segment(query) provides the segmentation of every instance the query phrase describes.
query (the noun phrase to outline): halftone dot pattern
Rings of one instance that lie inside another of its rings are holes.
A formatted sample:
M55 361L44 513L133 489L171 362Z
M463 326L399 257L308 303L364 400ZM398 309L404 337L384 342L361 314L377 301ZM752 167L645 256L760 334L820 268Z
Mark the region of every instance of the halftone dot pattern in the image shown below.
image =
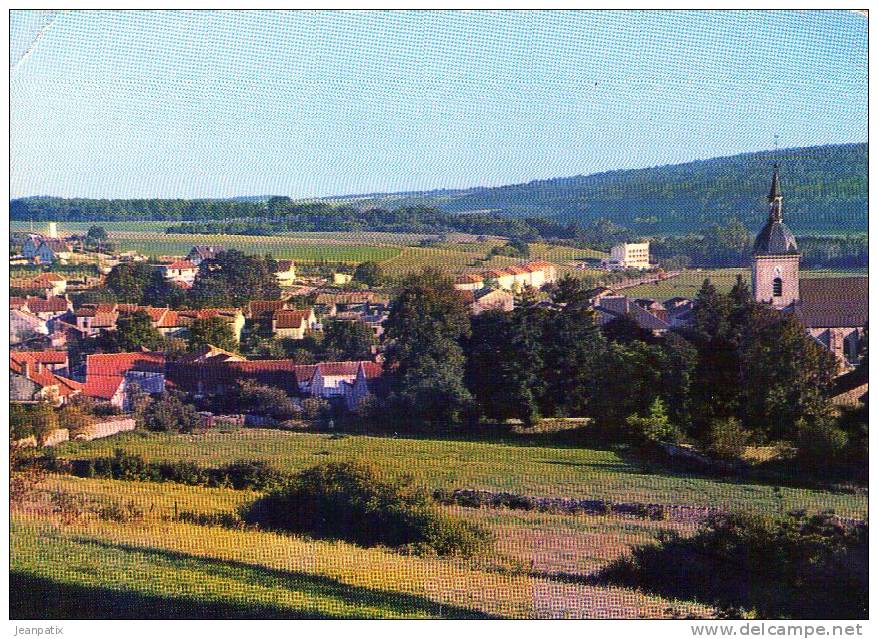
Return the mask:
M11 197L12 239L10 295L11 385L11 617L26 619L607 619L867 617L866 349L867 301L867 21L846 11L12 11L10 35ZM795 234L802 252L751 257L756 230ZM783 264L803 293L790 307L757 296ZM773 227L766 200L774 161L781 161L786 227ZM650 243L653 268L638 270L617 257L636 236Z

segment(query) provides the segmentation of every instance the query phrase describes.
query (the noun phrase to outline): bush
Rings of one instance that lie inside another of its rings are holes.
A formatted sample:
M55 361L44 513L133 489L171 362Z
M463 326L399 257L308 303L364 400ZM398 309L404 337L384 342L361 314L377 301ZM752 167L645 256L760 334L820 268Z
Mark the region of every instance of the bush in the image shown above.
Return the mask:
M748 433L737 418L729 417L715 419L711 422L706 437L705 450L714 456L726 460L735 460L739 459L744 450L748 440Z
M282 389L258 384L251 381L243 381L240 385L240 397L243 404L257 414L264 415L279 420L287 420L298 416L301 412L292 400Z
M364 546L386 545L392 547L406 546L419 552L427 551L442 555L475 555L486 549L491 539L490 534L482 528L441 512L427 493L407 480L388 480L380 478L373 466L355 462L322 464L300 472L286 485L273 491L245 507L241 516L246 522L270 529L306 534L318 538L342 539Z
M143 423L150 430L162 432L190 432L198 427L200 420L198 414L190 404L184 403L181 397L177 394L166 391L161 398L150 403L143 411Z
M285 475L273 468L268 463L259 460L255 461L239 460L217 469L217 475L223 478L228 484L237 489L265 490L284 482Z
M628 417L626 421L631 435L637 440L653 442L657 441L675 443L682 439L682 434L678 427L669 421L664 403L660 398L656 398L650 406L647 416L632 415Z
M799 512L776 516L739 513L711 516L693 537L684 539L674 534L661 538L658 543L635 548L630 557L618 560L602 571L601 578L611 582L685 600L693 600L731 610L738 615L751 611L764 618L866 618L868 601L868 529L866 524L845 525L830 512L809 516Z
M313 420L322 418L328 414L330 407L328 401L324 399L315 397L309 397L301 401L303 415L306 419Z
M830 469L843 461L848 444L848 435L838 427L833 419L825 417L808 420L802 419L796 422L798 437L798 450L797 459L802 466L810 470L823 471Z

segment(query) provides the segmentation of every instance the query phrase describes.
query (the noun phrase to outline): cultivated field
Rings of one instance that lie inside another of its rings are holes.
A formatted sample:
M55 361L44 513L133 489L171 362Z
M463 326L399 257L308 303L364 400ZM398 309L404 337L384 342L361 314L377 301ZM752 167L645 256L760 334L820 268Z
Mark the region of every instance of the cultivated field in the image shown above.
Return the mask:
M29 503L13 512L11 524L11 615L16 618L200 618L474 618L497 617L528 618L648 618L691 615L708 618L714 611L690 602L675 602L616 587L585 585L585 577L637 544L648 543L659 530L673 529L686 535L689 529L667 522L646 522L607 516L568 516L456 509L459 515L481 522L493 531L497 540L492 555L471 560L408 556L390 550L255 531L198 526L175 520L176 512L212 513L227 512L255 496L250 492L160 484L51 477ZM97 504L120 498L142 510L142 517L128 521L108 521L91 512L66 521L52 512L51 494L59 491Z
M751 274L749 268L730 268L728 269L713 269L691 270L684 271L681 275L661 282L624 289L624 294L634 298L643 297L655 299L660 301L679 296L682 297L695 298L705 279L710 279L719 292L728 293L734 285L737 277L740 274L749 287ZM855 270L833 271L823 270L815 271L802 271L800 276L804 278L815 277L837 277L866 275L865 270Z
M234 433L215 432L199 435L132 434L85 443L68 443L57 448L59 456L90 457L110 455L116 447L152 460L186 460L210 467L241 459L263 459L282 470L295 471L325 461L356 459L371 461L387 473L412 473L418 482L430 488L470 488L507 491L531 496L594 498L614 501L758 509L773 512L795 508L817 510L830 508L842 515L863 517L867 509L867 496L699 477L690 475L644 472L639 465L612 450L530 445L512 440L502 443L354 436L333 439L330 435L249 429Z

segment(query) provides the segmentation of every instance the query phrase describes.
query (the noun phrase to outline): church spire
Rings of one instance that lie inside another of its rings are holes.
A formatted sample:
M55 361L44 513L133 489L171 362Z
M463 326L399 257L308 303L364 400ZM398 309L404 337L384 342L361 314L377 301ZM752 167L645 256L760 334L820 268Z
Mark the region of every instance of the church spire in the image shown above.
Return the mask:
M782 202L783 198L781 194L779 171L779 165L775 163L770 193L768 197L769 205L769 220L778 222L782 221Z

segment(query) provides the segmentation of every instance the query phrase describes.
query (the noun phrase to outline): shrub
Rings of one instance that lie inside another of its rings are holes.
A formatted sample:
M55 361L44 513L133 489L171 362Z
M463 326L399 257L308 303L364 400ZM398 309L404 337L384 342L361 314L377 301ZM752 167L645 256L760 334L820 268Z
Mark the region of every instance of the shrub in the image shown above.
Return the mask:
M406 546L420 552L427 551L442 555L460 554L466 556L477 554L486 548L490 541L490 534L482 528L442 513L424 490L416 487L408 480L388 480L380 478L373 466L355 462L322 464L300 472L286 485L273 491L245 507L241 515L246 522L270 529L306 534L318 538L342 539L365 546L384 545L394 547Z
M660 398L656 398L650 406L647 416L632 415L628 417L626 421L631 434L637 440L668 442L675 443L682 439L682 434L678 427L670 422L664 403Z
M755 611L760 617L825 618L866 618L868 602L868 530L866 524L846 526L830 512L807 516L802 512L776 516L741 513L727 513L710 517L693 537L684 539L674 534L664 536L658 543L635 548L630 556L617 560L602 572L601 577L611 582L685 600L696 600L728 610L739 616L745 611Z
M164 432L190 432L199 426L200 420L198 415L192 405L183 402L178 394L166 391L161 398L150 403L143 411L143 420L145 427L150 430Z
M327 400L315 397L309 397L301 401L303 415L306 419L313 420L321 418L327 415L329 411L329 404Z
M714 456L725 460L734 460L739 459L744 450L748 440L748 433L737 418L731 417L714 419L710 424L706 437L705 449Z
M240 383L240 400L255 413L271 417L278 420L285 420L293 418L300 414L299 409L291 399L282 389L258 384L248 380Z
M123 523L142 520L144 514L143 510L131 500L123 504L120 500L112 499L107 502L99 505L94 508L94 512L102 519Z
M838 427L833 419L826 417L822 417L809 420L801 419L796 422L798 438L798 451L797 458L800 464L809 470L822 471L828 470L843 460L848 443L848 435Z
M254 461L240 460L219 468L217 474L225 479L233 488L238 489L265 490L283 482L285 475L273 468L267 462L259 460Z

